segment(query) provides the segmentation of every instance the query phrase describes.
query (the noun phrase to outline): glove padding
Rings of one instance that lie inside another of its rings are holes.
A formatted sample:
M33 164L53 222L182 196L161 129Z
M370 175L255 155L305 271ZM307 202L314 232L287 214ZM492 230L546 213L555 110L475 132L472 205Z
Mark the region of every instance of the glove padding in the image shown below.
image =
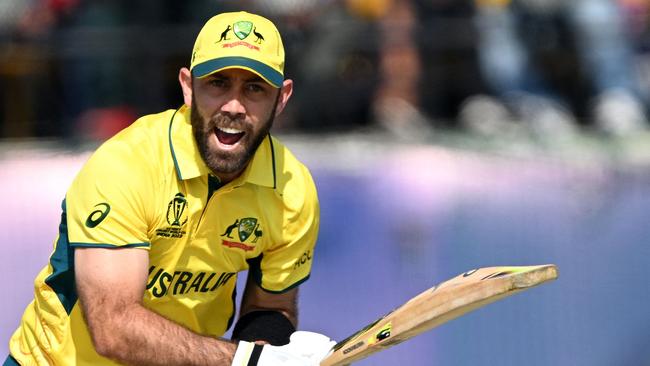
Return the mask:
M321 360L325 358L330 352L332 348L336 343L328 337L324 335L312 332L302 331L296 331L290 337L290 343L284 346L260 345L250 342L240 341L233 360L232 366L318 366ZM259 354L259 359L255 362L256 354L255 349L261 347L261 354Z

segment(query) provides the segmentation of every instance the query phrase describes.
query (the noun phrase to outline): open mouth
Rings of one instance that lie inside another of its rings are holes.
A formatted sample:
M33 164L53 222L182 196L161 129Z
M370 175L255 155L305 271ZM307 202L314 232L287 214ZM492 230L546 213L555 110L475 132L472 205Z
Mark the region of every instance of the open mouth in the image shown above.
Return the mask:
M245 132L237 129L231 128L220 127L216 127L214 131L216 136L220 143L227 145L233 145L237 143L244 136Z

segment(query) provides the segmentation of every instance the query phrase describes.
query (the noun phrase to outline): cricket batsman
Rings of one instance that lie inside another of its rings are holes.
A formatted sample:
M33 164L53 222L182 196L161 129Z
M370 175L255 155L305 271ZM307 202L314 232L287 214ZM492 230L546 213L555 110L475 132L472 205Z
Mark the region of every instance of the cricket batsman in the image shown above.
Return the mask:
M50 260L35 279L35 293L10 341L10 352L3 365L207 365L314 366L328 354L334 342L318 333L296 331L298 286L309 278L319 223L319 207L315 186L309 171L284 145L269 133L274 120L284 109L292 95L293 81L284 77L284 47L279 33L272 21L254 14L240 12L215 15L204 25L195 42L189 68L181 68L178 77L185 102L180 108L142 117L98 148L76 176L63 201L59 231ZM235 303L237 274L249 270L237 320ZM232 341L220 338L234 324Z

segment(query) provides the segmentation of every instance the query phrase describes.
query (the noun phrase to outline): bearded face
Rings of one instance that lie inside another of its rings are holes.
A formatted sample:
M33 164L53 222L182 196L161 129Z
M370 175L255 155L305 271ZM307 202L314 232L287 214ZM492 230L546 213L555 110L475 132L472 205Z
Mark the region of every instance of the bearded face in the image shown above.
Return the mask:
M220 178L228 177L232 178L243 171L251 159L257 149L269 132L274 120L279 93L274 88L275 96L271 95L271 104L267 101L262 105L268 108L263 108L252 101L248 101L246 108L235 113L224 108L217 108L213 113L196 99L203 99L197 96L197 90L193 87L191 115L191 121L194 137L197 143L200 154L207 166Z

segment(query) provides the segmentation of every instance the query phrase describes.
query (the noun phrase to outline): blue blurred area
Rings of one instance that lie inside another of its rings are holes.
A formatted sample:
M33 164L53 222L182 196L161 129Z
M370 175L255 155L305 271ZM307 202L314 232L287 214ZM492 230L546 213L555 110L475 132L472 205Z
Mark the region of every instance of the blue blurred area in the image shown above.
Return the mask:
M316 256L312 279L302 294L302 323L304 327L321 331L340 340L429 287L471 268L496 265L521 265L555 263L560 267L560 280L489 306L358 363L362 365L474 365L650 365L650 323L650 282L645 273L650 263L649 228L646 224L650 198L650 178L646 172L587 164L506 159L430 148L385 158L384 169L373 167L362 177L339 176L316 170L322 205L322 232Z
M603 365L650 365L650 282L646 274L650 258L648 215L650 211L650 177L646 165L618 164L585 156L574 160L506 155L430 145L412 146L382 142L362 156L347 152L344 144L284 139L312 170L319 192L322 213L321 228L311 279L301 288L301 329L322 332L339 341L433 285L472 268L497 265L558 264L561 273L558 280L488 306L355 364L362 365ZM59 203L72 177L87 157L87 152L68 152L11 148L0 152L0 179L3 183L4 200L0 220L3 237L0 294L0 354L6 352L8 339L32 293L31 282L49 256L56 231Z

